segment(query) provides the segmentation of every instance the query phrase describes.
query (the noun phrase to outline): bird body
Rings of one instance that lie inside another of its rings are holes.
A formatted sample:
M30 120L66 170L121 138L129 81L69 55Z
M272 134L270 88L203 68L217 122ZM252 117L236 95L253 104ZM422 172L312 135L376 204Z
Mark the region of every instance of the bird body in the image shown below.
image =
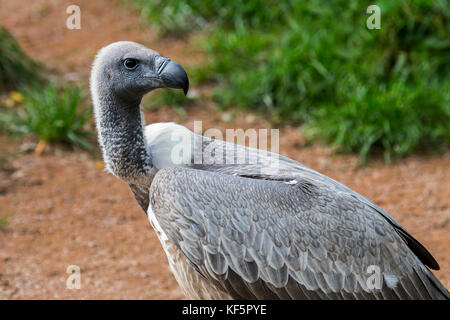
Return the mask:
M338 182L291 159L261 150L253 149L197 135L185 127L172 123L157 123L144 127L140 110L140 102L143 95L157 88L167 87L188 90L188 79L181 67L144 46L129 42L118 42L103 48L96 57L91 76L91 89L100 144L107 168L112 173L128 183L138 203L146 213L165 251L173 274L188 297L194 299L449 299L449 293L427 267L434 269L440 268L430 253L388 214L366 198Z

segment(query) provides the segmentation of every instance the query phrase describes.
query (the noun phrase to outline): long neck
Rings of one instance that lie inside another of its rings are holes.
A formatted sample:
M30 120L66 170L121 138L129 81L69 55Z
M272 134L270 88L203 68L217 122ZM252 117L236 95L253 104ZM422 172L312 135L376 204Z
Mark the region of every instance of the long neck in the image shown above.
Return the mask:
M153 171L151 157L146 147L143 133L143 129L140 108L140 99L133 101L127 101L122 99L107 92L96 92L93 95L96 124L99 136L99 142L102 149L103 156L107 169L113 174L129 183L141 185L149 183L149 176L151 176Z

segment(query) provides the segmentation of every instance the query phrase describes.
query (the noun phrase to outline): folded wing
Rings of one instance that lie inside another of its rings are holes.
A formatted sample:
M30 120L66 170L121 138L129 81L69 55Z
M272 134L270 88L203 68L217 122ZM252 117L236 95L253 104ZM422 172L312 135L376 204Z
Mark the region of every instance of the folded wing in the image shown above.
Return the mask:
M160 170L155 176L150 189L150 205L163 230L181 251L196 270L222 290L236 298L259 299L289 298L296 299L378 299L407 298L420 299L443 298L446 291L410 249L393 224L369 204L344 189L339 190L330 184L300 176L272 175L266 177L255 175L244 176L186 168L169 168ZM369 277L379 270L378 278Z

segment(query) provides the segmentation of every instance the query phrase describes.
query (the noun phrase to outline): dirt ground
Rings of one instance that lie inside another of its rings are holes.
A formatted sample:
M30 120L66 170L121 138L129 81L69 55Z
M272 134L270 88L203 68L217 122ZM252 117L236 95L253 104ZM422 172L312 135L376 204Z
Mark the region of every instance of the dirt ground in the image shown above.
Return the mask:
M144 214L133 198L126 184L105 172L97 166L98 156L57 146L49 148L40 156L18 151L27 149L29 141L19 141L0 135L0 221L6 221L6 225L0 228L0 299L180 299L184 297L171 274L163 251ZM378 160L372 161L368 167L358 168L356 156L334 155L331 149L320 146L306 146L297 127L281 127L280 132L280 153L295 159L345 184L366 196L382 207L430 250L440 264L441 270L435 273L446 287L450 287L450 257L449 253L450 227L450 153L432 156L412 156L388 166ZM27 53L66 79L87 83L90 65L97 50L108 43L119 40L131 40L140 42L183 64L194 63L201 58L200 53L186 46L186 40L157 40L153 31L141 23L137 15L117 2L104 0L90 1L77 1L82 13L81 31L65 29L66 8L72 1L40 0L28 1L26 5L18 1L0 0L0 23L11 31ZM184 117L170 108L146 112L147 122L177 121L191 128L194 120L203 120L203 128L267 128L271 125L259 116L239 114L231 124L223 121L223 116L209 104L189 107ZM66 289L66 269L70 264L81 267L81 290Z

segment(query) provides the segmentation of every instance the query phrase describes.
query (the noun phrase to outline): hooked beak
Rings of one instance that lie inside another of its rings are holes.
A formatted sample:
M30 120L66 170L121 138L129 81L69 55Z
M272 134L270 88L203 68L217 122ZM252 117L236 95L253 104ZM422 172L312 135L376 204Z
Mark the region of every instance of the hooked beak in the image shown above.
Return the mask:
M157 57L156 65L157 67L156 73L158 74L162 81L164 86L168 88L179 89L183 89L185 95L187 94L189 87L189 80L187 75L184 69L178 64L174 62L167 58L161 57Z

